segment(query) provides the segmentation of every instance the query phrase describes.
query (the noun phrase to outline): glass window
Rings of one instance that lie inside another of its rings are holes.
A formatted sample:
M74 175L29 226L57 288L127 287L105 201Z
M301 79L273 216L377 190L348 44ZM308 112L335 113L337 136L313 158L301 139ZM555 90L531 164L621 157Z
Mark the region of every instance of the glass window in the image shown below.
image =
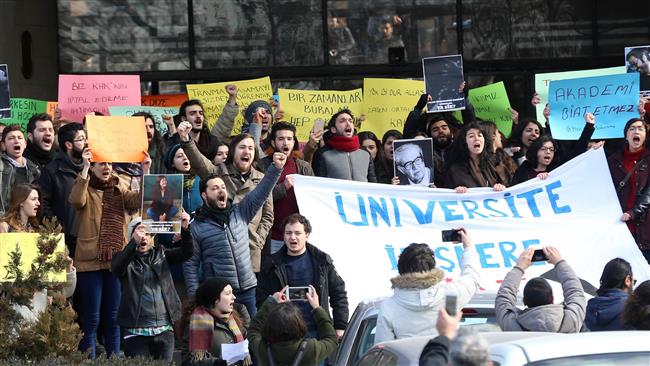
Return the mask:
M274 66L314 65L323 63L322 7L319 0L250 0L246 1L230 0L194 0L194 28L196 43L196 66L203 69L255 66L261 67Z
M624 48L632 46L641 46L650 44L649 33L650 35L650 7L646 6L623 6L616 2L611 2L603 1L598 3L598 41L599 51L601 55L607 55L620 56L624 61Z
M411 62L419 62L420 58L435 55L457 53L456 31L454 23L455 15L455 0L378 0L374 1L360 0L328 0L328 38L329 46L328 55L330 64L373 64Z
M60 71L65 72L116 72L166 70L189 70L187 14L186 3L172 0L123 0L118 2L109 0L58 0L59 40L59 51Z
M463 43L464 56L469 59L486 60L513 58L546 58L592 56L591 10L592 3L586 0L566 1L522 0L518 1L502 0L465 0L463 4Z

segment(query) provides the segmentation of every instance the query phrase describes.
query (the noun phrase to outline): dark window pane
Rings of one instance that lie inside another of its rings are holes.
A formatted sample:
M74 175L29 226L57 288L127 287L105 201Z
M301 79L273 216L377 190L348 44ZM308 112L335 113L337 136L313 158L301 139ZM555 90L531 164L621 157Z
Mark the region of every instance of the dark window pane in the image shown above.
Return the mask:
M189 62L187 41L188 35L186 2L172 0L146 1L126 0L119 1L103 0L58 0L60 68L63 72L111 72L165 70L189 70Z
M329 60L331 64L378 64L408 62L419 62L420 58L435 55L457 53L455 24L455 0L379 0L375 1L355 0L328 0L328 24Z
M317 0L250 0L246 1L228 0L213 1L209 0L194 0L194 16L196 40L196 60L197 68L221 68L255 66L261 67L272 66L314 65L323 63L323 47L321 2Z
M508 0L472 0L463 2L464 56L469 59L483 59L487 60L513 58L546 58L591 56L592 52L591 10L592 2L585 0L561 0L557 1L529 0L512 1Z
M622 6L617 2L612 2L602 1L598 3L598 31L599 51L601 55L612 55L621 57L621 63L624 59L624 48L632 46L641 46L650 44L650 6Z

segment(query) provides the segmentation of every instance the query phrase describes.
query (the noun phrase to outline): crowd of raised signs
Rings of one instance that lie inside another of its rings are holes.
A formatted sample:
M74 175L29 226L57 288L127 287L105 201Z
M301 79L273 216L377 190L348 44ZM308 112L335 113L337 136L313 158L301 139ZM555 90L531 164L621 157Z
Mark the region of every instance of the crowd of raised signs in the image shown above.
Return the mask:
M135 113L145 119L149 152L142 162L124 163L93 162L84 121L68 121L45 114L34 115L27 125L27 140L18 125L2 126L2 157L0 165L0 232L37 232L44 217L56 217L62 226L70 259L66 292L76 312L84 335L79 348L94 358L101 352L172 360L174 350L181 350L184 362L200 364L225 364L228 360L243 364L319 364L333 353L348 324L349 308L344 280L338 274L330 257L308 241L311 219L300 215L294 191L294 174L386 184L405 184L454 189L460 195L475 187L492 187L496 192L533 178L546 179L558 166L591 148L605 148L625 220L643 255L650 262L650 221L644 219L650 203L650 150L646 149L648 128L643 98L638 107L639 116L626 122L623 140L591 141L599 119L587 112L582 133L578 141L556 141L548 124L513 113L513 132L507 140L493 122L476 119L470 101L462 112L462 125L452 113L426 113L427 94L415 101L402 130L390 130L380 137L364 129L364 122L345 109L314 125L308 141L296 141L296 126L283 121L283 113L264 99L239 108L236 85L227 85L228 100L218 120L209 129L200 100L185 100L175 116L163 116L169 130L162 136L149 113ZM555 247L545 247L546 260L554 265L566 291L564 304L552 305L552 291L545 279L530 279L524 290L525 313L516 307L516 291L534 253L526 249L502 284L495 301L498 322L503 330L565 332L650 328L650 281L633 288L635 282L629 262L615 258L605 266L597 295L588 305L579 279ZM458 294L458 309L468 302L478 287L480 272L476 253L464 228L457 232L464 248L461 277L449 284L436 266L434 254L426 244L412 244L398 257L398 276L393 280L394 296L381 305L375 341L422 335L437 336L436 318L452 319L440 306L447 290ZM183 224L178 233L152 235L145 221L171 222L174 217ZM435 291L431 302L416 310L399 300L424 289ZM142 208L142 183L144 174L157 175L150 206ZM178 201L166 174L182 174L182 204ZM33 309L21 309L25 317L34 319L46 304L35 301ZM234 120L242 112L245 121L241 131L233 131ZM417 143L417 139L430 139L431 150ZM453 339L453 331L441 335Z

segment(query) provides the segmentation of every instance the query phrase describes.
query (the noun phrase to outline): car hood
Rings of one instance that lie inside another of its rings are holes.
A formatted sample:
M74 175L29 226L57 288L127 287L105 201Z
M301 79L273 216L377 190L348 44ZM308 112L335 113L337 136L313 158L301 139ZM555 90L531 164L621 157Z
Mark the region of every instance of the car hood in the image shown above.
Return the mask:
M444 272L435 268L434 270L426 272L411 273L398 276L391 279L392 286L394 290L393 299L398 303L404 307L411 310L418 311L438 306L444 298L446 291L438 285L444 277Z

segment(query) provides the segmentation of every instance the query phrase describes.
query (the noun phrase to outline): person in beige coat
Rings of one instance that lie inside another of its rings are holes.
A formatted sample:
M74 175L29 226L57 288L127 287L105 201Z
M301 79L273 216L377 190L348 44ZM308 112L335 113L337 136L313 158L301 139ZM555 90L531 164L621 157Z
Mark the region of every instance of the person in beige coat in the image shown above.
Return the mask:
M100 320L103 324L104 334L104 345L108 356L119 355L120 345L120 329L116 322L121 293L119 279L110 272L112 257L122 250L126 243L127 223L126 219L127 211L141 208L141 198L139 192L126 191L119 184L119 179L112 173L112 164L104 162L91 163L92 155L89 148L83 150L83 169L75 181L69 197L69 202L77 211L78 235L74 258L77 270L77 286L80 294L79 315L82 330L84 334L80 346L81 350L88 353L90 359L95 357L97 330ZM151 162L148 154L143 162L143 173L148 173Z

